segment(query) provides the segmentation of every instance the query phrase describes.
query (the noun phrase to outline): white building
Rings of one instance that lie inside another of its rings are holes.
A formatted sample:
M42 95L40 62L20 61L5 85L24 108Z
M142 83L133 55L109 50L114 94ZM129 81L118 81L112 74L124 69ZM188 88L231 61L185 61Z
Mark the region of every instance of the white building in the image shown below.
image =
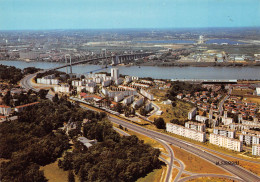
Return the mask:
M127 104L131 104L134 100L134 95L133 95L126 97L123 101L123 103L127 105Z
M4 105L0 105L0 114L7 116L8 115L11 113L11 107L9 106Z
M197 109L196 107L195 107L191 109L188 114L188 119L190 120L196 115Z
M132 85L138 87L140 87L149 88L150 86L146 84L144 84L133 82Z
M118 68L112 68L111 71L111 77L113 80L117 80L119 77L119 72Z
M227 115L227 111L224 111L224 115L220 118L222 118L222 122L224 125L228 125L232 123L233 123L233 118L228 118Z
M204 116L196 115L195 120L198 121L205 123L205 122L208 118Z
M135 108L137 106L138 107L142 105L144 101L144 98L142 97L140 98L133 103L133 107Z
M205 124L201 123L199 123L195 122L189 121L185 123L185 127L188 128L202 132L205 132Z
M208 141L212 144L232 150L240 152L243 150L243 146L242 142L236 139L230 138L224 136L213 134L211 132L210 136L210 140Z
M84 81L73 80L72 82L72 86L78 87L79 86L83 86L84 85Z
M151 94L147 91L146 91L143 89L141 89L140 92L142 95L146 97L150 100L154 100L154 98L153 94Z
M125 83L129 83L132 82L132 77L130 76L125 76Z
M152 104L153 103L149 102L145 105L145 111L150 111L152 108Z
M69 85L63 85L59 86L55 86L54 89L55 92L68 93L70 93L70 89Z
M119 102L124 99L124 95L125 94L121 93L119 94L114 97L114 101L117 102Z
M260 131L250 130L246 130L246 129L242 131L242 134L249 134L254 135L260 137Z
M256 91L257 96L260 96L260 87L258 87L257 86Z
M42 84L53 85L58 85L59 84L59 80L58 79L54 79L43 77L45 78L37 78L37 80L36 80L38 84Z
M131 90L136 91L136 88L126 86L120 85L117 87L120 88L127 90Z
M239 140L245 144L248 145L256 144L260 144L260 137L255 135L249 134L240 134L239 136Z
M102 82L102 86L105 87L109 86L111 84L111 80L105 80Z
M141 83L150 84L150 85L154 83L153 82L148 80L140 80Z
M231 123L229 126L230 129L239 130L237 131L249 130L251 128L259 128L259 126L257 125L251 125L241 124L235 123Z
M260 145L258 144L256 144L252 146L252 155L260 156Z
M206 141L206 133L184 127L183 126L170 123L167 123L166 126L166 131L172 133L186 137L197 141L204 142Z
M95 87L87 86L85 87L88 92L93 93L95 92Z
M222 116L221 119L222 117L222 121L224 125L228 125L232 123L233 123L233 118L226 118Z
M78 140L80 142L85 146L88 148L92 146L97 143L97 140L90 140L84 137L79 137Z
M231 138L235 138L236 131L235 130L231 130L226 128L220 127L216 127L213 129L213 133L216 134L227 137Z
M122 84L124 80L122 79L124 78L119 78L115 80L115 84L118 85Z

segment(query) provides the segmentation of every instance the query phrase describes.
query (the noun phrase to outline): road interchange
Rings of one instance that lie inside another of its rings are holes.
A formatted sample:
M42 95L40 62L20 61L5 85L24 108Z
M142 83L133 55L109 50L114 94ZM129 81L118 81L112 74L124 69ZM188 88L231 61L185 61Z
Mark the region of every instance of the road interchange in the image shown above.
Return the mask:
M110 121L119 125L121 125L128 128L129 129L154 139L163 141L166 143L179 147L186 151L198 156L214 164L215 164L216 161L225 161L225 159L201 149L200 147L191 143L174 137L169 135L148 129L129 122L116 116L110 114L109 117L108 115ZM250 181L254 182L256 181L260 181L260 177L255 174L239 166L235 165L221 165L223 166L218 166L238 177L243 181ZM37 73L29 75L28 75L22 79L20 83L22 87L28 90L31 89L35 91L39 91L39 89L35 88L34 87L31 82L31 79L36 76ZM166 177L166 182L171 181L172 170L173 166L173 158L174 154L170 152L171 153L169 153L171 157L170 163ZM47 94L46 98L51 99L53 96L49 94ZM178 173L177 177L179 178L180 176Z

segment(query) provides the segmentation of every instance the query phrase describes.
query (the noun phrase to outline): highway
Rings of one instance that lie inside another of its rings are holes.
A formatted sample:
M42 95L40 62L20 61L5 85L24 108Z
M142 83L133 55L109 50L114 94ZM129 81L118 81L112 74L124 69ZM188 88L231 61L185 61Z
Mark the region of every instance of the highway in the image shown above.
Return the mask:
M181 147L183 149L204 159L215 164L215 162L220 161L225 161L225 159L219 157L213 154L204 151L196 147L192 144L182 140L173 137L168 135L164 134L148 129L142 127L128 122L118 118L114 116L110 116L109 119L113 122L117 124L119 124L132 130L146 135L152 138L157 138L165 141L175 146ZM222 165L218 167L220 167L229 172L241 178L242 180L255 182L256 181L260 181L260 179L257 175L250 172L239 166L233 165Z
M177 138L158 132L139 126L119 118L117 116L111 115L110 114L109 118L112 122L127 128L134 131L155 139L159 139L164 141L172 145L180 147L188 152L189 152L198 156L214 164L218 161L224 161L226 160L222 158L198 148L193 144ZM260 181L260 177L255 174L254 174L239 166L233 165L222 165L218 167L220 167L229 172L240 178L244 181L248 181L253 182ZM40 89L34 89L30 82L30 79L34 77L37 74L33 74L27 76L21 80L21 86L28 90L31 89L37 91ZM171 171L172 165L168 171L167 177L167 181L170 181L169 171ZM47 96L50 100L52 96L48 94ZM173 158L173 155L171 155L171 158Z

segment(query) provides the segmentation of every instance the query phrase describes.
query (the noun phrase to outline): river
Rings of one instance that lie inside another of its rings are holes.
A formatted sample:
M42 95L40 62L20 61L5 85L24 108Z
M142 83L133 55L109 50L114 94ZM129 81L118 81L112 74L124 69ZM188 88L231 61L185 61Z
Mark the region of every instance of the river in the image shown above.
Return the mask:
M260 80L260 71L259 67L167 67L145 66L141 66L140 68L137 66L126 67L124 66L118 66L120 74L127 75L142 77L150 77L158 79L160 78L163 79L248 79L246 80L252 79L256 79ZM28 67L35 67L45 69L51 68L62 65L65 63L47 62L35 62L13 61L0 61L0 64L11 66L14 66L21 69ZM103 67L99 65L91 65L85 64L83 65L79 65L73 66L73 73L81 74L85 74L95 70L99 70ZM101 70L103 71L110 72L110 68ZM67 71L64 67L61 71Z

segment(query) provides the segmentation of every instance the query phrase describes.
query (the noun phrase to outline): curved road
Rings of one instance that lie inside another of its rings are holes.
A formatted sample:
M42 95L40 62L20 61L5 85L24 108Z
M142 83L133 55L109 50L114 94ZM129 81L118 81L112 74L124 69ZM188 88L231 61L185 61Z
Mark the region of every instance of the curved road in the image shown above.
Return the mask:
M179 147L206 160L215 164L216 161L224 161L226 160L222 158L215 155L211 153L205 152L205 151L198 148L195 145L191 144L187 144L187 142L177 138L161 133L148 129L142 127L128 122L122 119L117 118L116 116L110 115L109 119L113 122L117 124L119 124L132 130L143 134L152 138L157 138L164 141ZM244 181L250 181L255 182L260 180L259 176L256 175L239 166L231 165L221 165L223 166L218 166L226 170L242 179ZM21 85L26 89L32 89L37 91L37 89L34 89L30 82L30 79L34 77L37 74L27 75L24 79L21 80ZM47 95L47 97L51 98L51 95ZM167 175L169 180L170 177Z

